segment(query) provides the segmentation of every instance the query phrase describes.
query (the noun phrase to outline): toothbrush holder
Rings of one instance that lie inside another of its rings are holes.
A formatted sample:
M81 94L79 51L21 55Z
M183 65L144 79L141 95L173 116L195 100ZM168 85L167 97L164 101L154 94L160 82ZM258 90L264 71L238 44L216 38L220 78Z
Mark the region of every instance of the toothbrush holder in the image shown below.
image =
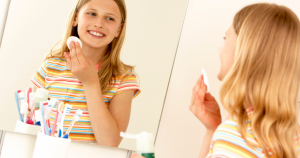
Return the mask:
M34 158L57 158L67 158L69 150L70 145L71 143L71 139L67 139L54 137L43 134L45 133L39 132L38 133L34 150L33 157Z
M26 134L37 135L38 132L41 131L41 126L34 125L28 124L25 123L20 121L21 120L17 120L16 126L15 128L15 132L22 133Z

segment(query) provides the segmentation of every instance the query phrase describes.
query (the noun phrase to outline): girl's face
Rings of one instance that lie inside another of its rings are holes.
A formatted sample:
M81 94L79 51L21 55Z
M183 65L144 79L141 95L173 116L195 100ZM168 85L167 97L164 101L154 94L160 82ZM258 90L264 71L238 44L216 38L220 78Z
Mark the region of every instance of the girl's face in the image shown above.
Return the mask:
M226 32L225 34L223 46L219 49L221 65L220 63L220 70L218 76L217 76L220 81L224 80L223 79L229 71L232 66L234 62L235 51L236 47L237 36L233 28L233 26L231 26Z
M102 48L108 46L114 38L119 36L122 26L121 24L122 20L120 11L117 4L112 0L92 0L82 6L76 16L74 21L73 26L78 26L77 30L80 38L82 42L83 46L87 46L93 48Z

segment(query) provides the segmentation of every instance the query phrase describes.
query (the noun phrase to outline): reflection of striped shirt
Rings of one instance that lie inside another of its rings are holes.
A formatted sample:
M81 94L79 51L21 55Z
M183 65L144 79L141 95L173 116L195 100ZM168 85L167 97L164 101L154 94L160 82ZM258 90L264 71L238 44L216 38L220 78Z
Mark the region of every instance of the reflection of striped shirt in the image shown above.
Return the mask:
M231 118L220 125L215 132L212 139L212 143L210 147L210 151L208 155L207 154L207 158L251 158L255 157L264 158L265 156L262 149L257 147L253 149L250 147L242 137L237 127L237 122L233 119ZM246 138L251 142L257 145L258 143L253 133L251 126L250 118L252 114L253 110L254 109L248 109L247 111L248 115L247 128ZM300 135L296 135L296 141L295 145L296 145L298 150L298 154L300 154L300 146L299 142L300 138ZM270 151L269 154L273 154Z
M83 87L82 83L76 79L66 64L66 59L52 58L45 61L31 79L31 80L36 87L39 88L43 87L49 91L49 98L56 98L62 101L66 104L72 105L71 113L65 116L64 127L64 131L66 131L70 124L77 109L83 110L83 114L78 122L75 123L70 133L69 138L73 140L95 143L96 141L91 125L89 114ZM114 95L115 95L126 90L135 90L134 97L136 97L140 92L138 82L135 74L128 75L124 69L124 73L117 76L115 85L110 91L103 93L103 99L106 105L108 106ZM50 115L50 123L52 127L56 114L56 108L53 109ZM99 65L96 65L95 68L98 69Z

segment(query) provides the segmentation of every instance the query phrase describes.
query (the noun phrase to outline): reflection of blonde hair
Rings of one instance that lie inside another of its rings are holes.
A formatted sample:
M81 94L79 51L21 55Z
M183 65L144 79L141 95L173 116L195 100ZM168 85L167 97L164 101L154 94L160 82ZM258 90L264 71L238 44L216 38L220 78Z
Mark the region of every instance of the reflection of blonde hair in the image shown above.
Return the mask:
M238 12L235 16L233 26L238 36L234 63L231 69L224 79L220 92L221 101L224 106L238 122L238 127L244 138L246 138L246 128L247 114L245 107L253 105L254 110L251 119L254 134L265 154L269 157L268 148L275 157L297 157L294 137L296 136L298 126L297 119L298 105L297 105L300 83L300 23L298 17L291 10L286 7L273 4L260 3L247 6ZM255 146L254 144L245 139L250 146Z
M127 13L125 4L124 0L114 0L118 6L121 13L122 23L122 29L119 36L113 39L113 41L109 44L108 49L102 60L103 62L101 65L101 71L99 71L98 76L101 87L102 92L109 91L113 86L116 81L116 77L119 72L124 68L130 73L133 71L133 67L125 64L121 62L120 58L120 54L122 46L124 41L126 28L127 18ZM61 59L64 58L63 53L69 51L66 43L67 39L71 36L75 36L79 37L77 31L77 26L73 28L73 23L76 15L84 4L88 3L91 0L78 0L71 12L68 19L63 38L59 42L55 44L46 58L47 59L54 57L57 57Z

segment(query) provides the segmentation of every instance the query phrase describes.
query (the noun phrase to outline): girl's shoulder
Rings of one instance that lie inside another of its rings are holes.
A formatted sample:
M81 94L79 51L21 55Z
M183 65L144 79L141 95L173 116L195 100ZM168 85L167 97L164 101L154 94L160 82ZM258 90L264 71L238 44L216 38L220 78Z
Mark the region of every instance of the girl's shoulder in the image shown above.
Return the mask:
M223 139L224 136L240 136L240 134L238 130L237 123L234 119L231 118L227 120L220 124L216 130L214 135L213 137L213 141L215 141L219 139Z
M118 69L120 70L116 73L116 77L120 79L126 78L129 77L135 77L137 76L135 72L134 73L134 69L135 68L131 67L124 65L123 65Z
M45 62L47 65L56 65L61 66L62 65L66 65L66 59L62 58L54 57L50 57L52 58L47 58Z
M243 157L246 155L249 157L260 157L261 154L259 149L254 149L249 146L242 136L238 129L238 125L236 121L234 119L230 118L224 122L220 125L219 125L214 134L212 140L210 155L213 157L217 157L219 156L224 157L224 155L227 155L227 157ZM247 133L247 139L252 142L256 143L255 139L251 135L251 133Z

